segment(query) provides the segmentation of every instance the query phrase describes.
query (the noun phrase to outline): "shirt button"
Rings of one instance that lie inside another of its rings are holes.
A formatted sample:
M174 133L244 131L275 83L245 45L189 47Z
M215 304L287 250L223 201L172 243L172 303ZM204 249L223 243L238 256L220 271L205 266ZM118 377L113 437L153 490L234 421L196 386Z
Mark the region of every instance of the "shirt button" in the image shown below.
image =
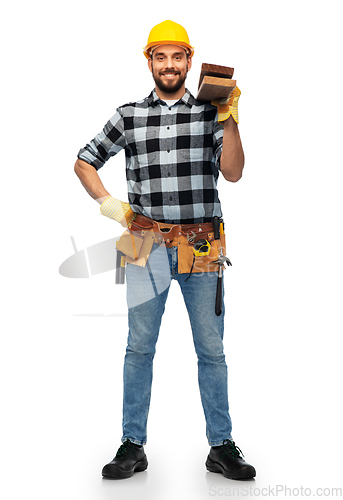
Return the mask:
M171 195L169 199L171 202L173 199L173 197Z
M170 130L170 128L171 127L167 126L167 130Z

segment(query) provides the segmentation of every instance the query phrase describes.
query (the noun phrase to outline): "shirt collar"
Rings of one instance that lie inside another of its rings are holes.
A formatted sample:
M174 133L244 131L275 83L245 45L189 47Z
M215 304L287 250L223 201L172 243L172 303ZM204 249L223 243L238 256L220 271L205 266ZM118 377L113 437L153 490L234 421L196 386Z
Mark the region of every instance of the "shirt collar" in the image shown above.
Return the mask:
M181 101L190 108L191 108L195 101L194 97L192 95L188 89L186 87L185 92L185 94L180 98L178 102ZM155 88L151 93L148 98L148 104L154 106L159 103L160 104L166 104L163 100L159 98L155 90Z

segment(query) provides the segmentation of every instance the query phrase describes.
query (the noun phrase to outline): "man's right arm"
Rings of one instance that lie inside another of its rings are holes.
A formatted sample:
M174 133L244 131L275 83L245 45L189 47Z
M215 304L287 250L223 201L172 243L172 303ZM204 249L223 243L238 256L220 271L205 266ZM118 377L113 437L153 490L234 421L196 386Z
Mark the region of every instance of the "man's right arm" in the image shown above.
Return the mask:
M96 169L91 165L81 159L77 159L76 164L75 162L74 170L80 181L90 196L94 199L100 204L107 198L112 195L110 195L103 185L101 180L98 174Z
M74 167L74 171L79 178L82 184L91 197L101 204L105 199L111 196L104 187L97 172L105 163L111 157L115 155L124 148L126 144L124 130L124 121L118 109L115 114L106 124L101 132L86 146L79 151L77 160Z

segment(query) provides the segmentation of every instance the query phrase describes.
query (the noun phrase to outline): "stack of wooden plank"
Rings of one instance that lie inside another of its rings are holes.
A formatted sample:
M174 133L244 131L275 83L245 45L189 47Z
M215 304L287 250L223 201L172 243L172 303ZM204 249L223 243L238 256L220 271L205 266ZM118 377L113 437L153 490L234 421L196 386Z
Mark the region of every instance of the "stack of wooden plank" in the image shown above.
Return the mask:
M236 80L231 80L234 72L234 68L224 66L202 63L201 72L199 81L197 98L198 100L209 101L216 99L227 98L231 92L236 86Z

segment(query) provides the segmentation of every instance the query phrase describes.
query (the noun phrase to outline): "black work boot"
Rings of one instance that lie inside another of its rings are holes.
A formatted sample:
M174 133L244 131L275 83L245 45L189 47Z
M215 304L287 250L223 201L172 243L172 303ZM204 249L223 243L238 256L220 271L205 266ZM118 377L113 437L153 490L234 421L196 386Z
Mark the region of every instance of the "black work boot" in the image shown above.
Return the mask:
M119 448L115 457L112 461L103 467L102 472L102 476L105 478L122 479L132 477L134 473L146 470L148 465L147 458L143 446L134 445L128 438Z
M256 473L255 468L251 465L244 461L241 455L242 451L235 445L234 441L229 440L225 440L222 446L211 447L209 454L206 461L206 467L208 471L222 473L225 478L232 479L247 479L255 477Z

